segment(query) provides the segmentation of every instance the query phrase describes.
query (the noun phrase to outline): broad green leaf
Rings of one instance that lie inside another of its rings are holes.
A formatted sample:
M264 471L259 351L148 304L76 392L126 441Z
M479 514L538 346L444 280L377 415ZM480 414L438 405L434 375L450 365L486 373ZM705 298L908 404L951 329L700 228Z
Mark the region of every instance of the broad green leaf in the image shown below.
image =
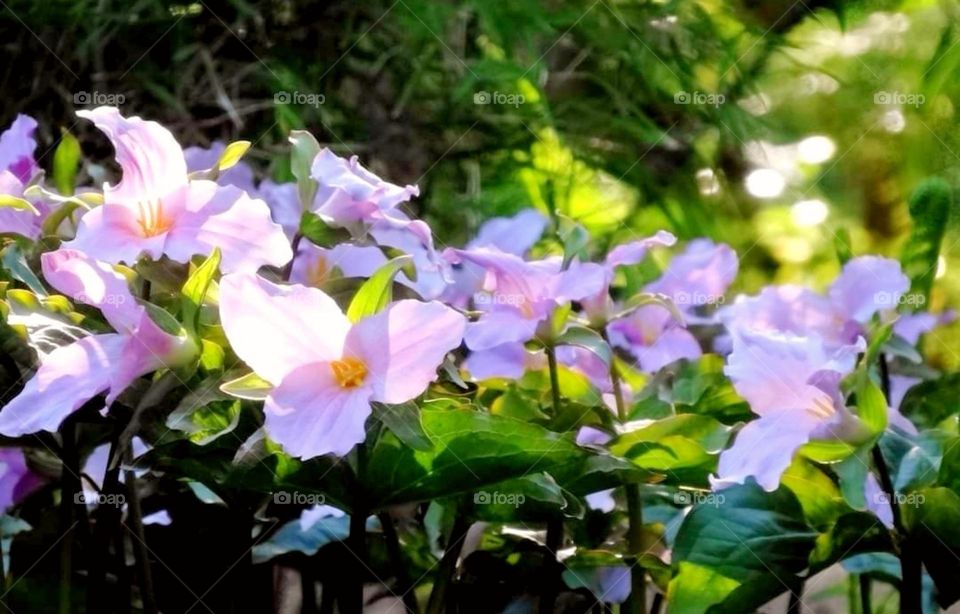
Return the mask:
M305 526L300 518L288 522L284 525L265 541L257 543L251 551L253 563L264 563L278 556L294 552L309 556L316 554L322 547L330 543L347 540L350 530L350 517L346 515L340 515L316 519ZM282 494L278 492L275 496Z
M941 487L920 489L907 495L907 504L901 506L904 516L904 522L914 546L921 554L925 568L932 578L937 588L936 597L941 607L947 608L960 599L960 583L956 582L960 574L960 495L949 489Z
M582 260L587 260L587 247L590 240L590 236L588 232L581 224L568 220L564 220L566 228L561 233L561 238L563 242L564 253L563 256L562 266L565 270L574 258L578 257Z
M11 289L6 292L7 304L9 308L7 315L7 323L21 334L32 349L36 351L38 360L42 362L45 357L58 348L76 342L90 333L78 324L84 319L80 314L73 312L67 307L58 303L55 299L64 297L50 297L40 298L27 290Z
M198 445L205 445L224 435L233 431L238 425L242 407L240 400L221 398L213 401L207 402L199 406L195 404L200 400L189 394L168 417L166 423L169 428L186 433L191 441Z
M905 273L911 280L910 292L928 299L934 281L941 244L948 223L952 199L952 192L949 184L940 178L931 178L924 181L914 192L909 201L909 210L913 223L911 233L901 256L901 262Z
M843 514L830 526L829 530L817 536L815 548L810 555L810 576L846 558L869 552L888 552L894 550L890 533L877 517L871 513L855 511Z
M580 347L586 349L594 354L602 360L605 364L609 365L612 358L612 351L610 347L599 334L588 328L580 326L571 326L564 331L555 341L556 345L567 345Z
M496 522L512 522L521 521L528 522L541 521L561 515L571 518L581 518L585 512L583 506L577 498L563 489L549 474L541 472L505 481L478 491L465 500L467 512L473 519Z
M290 134L289 140L292 145L291 158L291 170L297 181L299 201L303 212L311 209L318 186L317 182L311 176L311 172L313 161L321 149L319 144L310 132L299 130L293 130Z
M18 211L27 211L31 212L35 215L39 215L39 211L28 201L22 198L4 194L0 194L0 209L4 209L8 208Z
M221 261L221 254L219 248L215 248L210 255L189 277L181 290L181 312L184 324L189 334L193 337L197 336L199 328L199 320L201 307Z
M421 421L423 428L434 444L431 450L413 450L390 432L384 433L371 451L365 481L367 492L376 505L396 504L476 492L491 485L507 480L545 471L557 477L580 470L590 453L576 445L571 434L558 434L537 426L508 418L471 410L457 409L434 409L430 401L421 408Z
M723 372L725 363L722 357L714 354L707 354L697 359L682 363L674 381L672 391L672 399L678 413L692 413L710 416L726 424L731 425L752 419L754 415L750 410L748 405L737 393L729 379Z
M375 314L384 309L392 300L394 278L412 257L408 256L400 256L389 261L378 269L360 288L355 295L347 310L347 316L350 321L355 323L361 319Z
M373 404L373 415L378 419L406 445L416 450L430 450L434 446L424 431L420 421L420 410L413 401L400 404L390 405L378 403Z
M219 390L228 395L240 399L260 401L265 400L273 386L255 373L251 373L236 379L231 380L221 385Z
M334 230L329 226L316 214L308 211L303 214L301 218L298 232L305 238L316 245L323 246L330 246L335 240L336 234Z
M841 266L847 263L853 257L852 242L848 228L839 228L834 231L834 248Z
M900 408L901 413L921 429L934 428L944 420L957 414L960 409L960 373L951 373L937 379L922 382L909 389L902 400Z
M936 485L945 487L960 495L960 437L956 437L944 442L944 453L940 464Z
M54 153L53 166L53 175L54 185L61 194L72 194L75 189L76 176L78 171L82 155L79 141L67 130L61 127L61 139Z
M816 535L804 522L802 508L794 495L785 487L768 494L754 484L729 487L722 491L723 498L715 505L699 505L694 507L684 520L675 539L672 556L675 573L670 585L671 613L703 612L707 611L738 612L751 611L791 587L798 587L800 580L799 575L807 566L808 555L813 548Z
M691 414L682 414L658 421L648 426L623 434L610 443L608 447L613 454L626 458L645 470L666 473L668 481L673 482L705 485L709 474L715 470L717 456L727 443L731 429L710 417Z
M792 491L800 503L808 523L815 527L825 527L831 524L845 511L849 511L838 486L825 472L802 457L797 456L781 478L781 483Z
M242 140L229 143L225 148L218 160L216 166L217 170L221 172L230 169L238 163L250 148L251 142Z

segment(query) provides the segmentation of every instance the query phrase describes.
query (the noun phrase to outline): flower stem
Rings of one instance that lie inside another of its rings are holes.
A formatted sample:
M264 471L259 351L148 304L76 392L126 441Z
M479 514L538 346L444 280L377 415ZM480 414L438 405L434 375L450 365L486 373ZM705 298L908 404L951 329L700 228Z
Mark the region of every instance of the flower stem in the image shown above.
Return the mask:
M140 594L142 605L142 609L145 614L155 614L159 611L156 601L152 577L152 573L142 517L142 510L137 489L137 479L134 470L126 469L124 473L124 479L127 491L128 515L128 521L135 537L133 544L136 564L138 569ZM131 463L133 459L132 448L128 445L121 452L123 463Z
M628 516L628 552L630 556L627 561L631 570L631 591L629 599L624 605L623 613L636 614L644 614L646 610L646 591L645 570L639 565L638 560L643 548L643 516L639 485L631 483L624 485ZM610 375L612 388L619 421L625 424L628 420L628 414L623 394L621 378L615 362L611 358ZM601 336L608 346L612 347L604 326L600 331Z
M298 251L299 245L304 236L297 232L294 236L292 242L292 248L293 256L290 261L286 264L282 270L282 277L283 281L289 281L292 272L292 268Z
M441 614L445 612L448 598L447 593L456 570L456 566L470 523L462 512L458 511L455 517L453 526L448 537L444 553L440 561L436 579L427 604L426 614Z
M390 514L382 511L378 516L385 538L389 558L394 569L397 583L397 590L400 594L407 610L414 612L419 612L419 606L415 592L409 577L408 566L405 562L396 527Z
M564 527L562 518L559 514L554 518L548 520L546 528L545 546L547 551L543 569L543 584L540 599L539 611L543 614L553 614L556 598L556 584L554 580L558 551L562 546ZM561 401L558 366L555 349L552 344L547 344L545 350L548 361L548 367L551 385L553 416L559 416Z
M896 544L899 548L899 556L901 564L900 610L902 614L919 614L922 610L922 560L904 525L897 495L889 470L878 442L872 448L872 459L879 478L880 484L888 500L891 510ZM882 390L889 404L890 392L890 380L889 371L885 355L881 354L879 360Z
M859 582L860 604L862 614L872 614L871 591L871 578L866 574L859 574Z
M802 614L802 597L804 586L803 580L801 581L795 590L791 590L790 592L787 611L788 614Z
M76 506L80 505L75 498L81 487L79 475L79 458L77 449L75 416L69 416L61 426L62 447L61 452L62 469L61 476L60 527L61 535L59 601L59 613L66 614L72 611L71 595L73 594L72 585L72 565L75 540L64 536L73 529L77 522Z
M341 595L341 611L347 614L361 614L363 610L363 602L364 578L367 572L365 561L367 557L366 528L366 520L369 511L365 495L362 488L364 475L366 470L367 454L366 444L361 442L356 448L357 459L355 493L356 493L350 515L350 531L347 546L350 550L354 559L351 566L354 570L350 575L350 583Z

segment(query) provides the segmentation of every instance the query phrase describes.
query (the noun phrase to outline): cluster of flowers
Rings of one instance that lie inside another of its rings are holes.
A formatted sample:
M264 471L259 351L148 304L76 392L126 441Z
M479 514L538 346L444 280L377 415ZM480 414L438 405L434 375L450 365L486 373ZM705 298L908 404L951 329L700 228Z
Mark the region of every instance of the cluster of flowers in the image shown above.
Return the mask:
M799 286L772 286L728 303L721 300L738 273L738 257L729 246L695 239L634 297L614 300L624 269L640 264L651 251L673 247L676 238L668 232L614 246L601 262L586 262L578 255L530 257L551 221L534 209L486 222L471 242L462 248L437 248L430 227L400 210L420 190L386 182L359 164L323 148L313 155L308 174L295 183L256 182L251 168L227 155L228 146L183 149L163 126L104 107L77 113L95 124L112 142L122 181L64 196L46 187L34 157L34 120L21 115L0 138L0 230L33 241L52 231L63 243L40 256L44 281L73 302L97 308L114 332L90 334L46 354L20 393L0 411L0 434L10 437L58 429L65 418L101 394L107 407L135 380L159 370L180 368L198 360L202 344L191 331L163 324L148 296L133 296L129 266L160 259L181 263L220 252L219 319L230 348L264 383L265 432L290 455L304 460L327 454L343 456L364 440L372 403L399 404L418 398L438 376L438 369L453 351L465 359L456 369L474 380L522 377L526 372L546 369L551 358L588 378L614 409L616 395L629 399L631 391L611 376L613 361L600 350L555 343L571 326L586 329L644 373L654 374L674 362L711 352L726 355L725 372L757 418L744 426L721 456L712 483L717 490L752 478L766 490L775 490L799 447L816 440L862 441L872 435L846 401L843 379L854 370L872 322L892 323L894 333L911 345L943 319L928 313L896 314L896 307L911 285L896 261L870 256L850 259L824 295ZM321 287L333 277L370 278L399 250L411 262L395 278L419 299L396 300L377 313L353 321ZM34 481L16 448L4 451L2 505L12 505ZM300 233L305 213L349 234L350 240L331 246L316 245ZM893 374L888 421L892 428L914 429L896 410L905 390L917 380ZM577 439L585 445L600 445L617 434L584 428ZM612 505L601 496L589 500L594 507ZM638 426L621 420L620 430Z

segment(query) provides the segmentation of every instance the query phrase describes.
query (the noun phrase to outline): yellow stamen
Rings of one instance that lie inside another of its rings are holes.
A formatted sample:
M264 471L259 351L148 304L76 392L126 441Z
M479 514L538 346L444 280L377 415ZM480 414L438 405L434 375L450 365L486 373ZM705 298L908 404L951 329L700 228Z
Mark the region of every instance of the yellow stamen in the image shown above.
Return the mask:
M368 372L366 365L361 361L355 358L347 357L340 360L336 360L330 363L330 366L334 376L338 383L342 388L355 388L362 385Z
M138 222L144 237L152 237L167 231L172 224L172 220L168 219L164 214L162 203L159 199L151 201L141 201L137 203L138 213Z
M809 412L815 416L821 418L829 418L836 412L832 402L829 399L818 398L813 401L813 407L809 409Z
M308 267L307 278L309 285L317 287L323 286L331 272L325 257L321 256L312 264Z

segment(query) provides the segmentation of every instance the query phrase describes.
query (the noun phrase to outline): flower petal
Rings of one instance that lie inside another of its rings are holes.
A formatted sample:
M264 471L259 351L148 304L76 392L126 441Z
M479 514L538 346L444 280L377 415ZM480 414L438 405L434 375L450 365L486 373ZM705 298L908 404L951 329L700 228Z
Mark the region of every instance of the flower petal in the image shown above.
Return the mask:
M487 246L496 248L504 252L522 256L540 239L549 220L536 209L525 209L510 217L498 217L490 218L481 225L475 238L467 244L467 249Z
M94 306L102 312L111 326L119 332L131 333L140 326L145 315L145 308L135 300L124 277L107 264L93 259L83 252L70 249L61 249L54 252L48 252L42 255L41 262L44 277L52 286L75 302Z
M150 237L145 237L140 227L136 213L130 207L114 204L106 204L86 212L80 219L75 238L64 243L63 247L83 252L96 259L111 263L135 263L141 254L146 254L153 259L159 259L163 253L165 234L160 234Z
M306 459L327 454L344 456L357 444L365 440L364 422L371 412L369 387L362 387L350 389L340 387L335 380L329 363L314 363L299 367L286 375L277 387L268 396L265 403L265 427L270 437L282 446L285 452L295 457Z
M657 246L673 246L676 242L676 237L671 233L661 230L652 236L619 245L610 250L605 260L606 267L611 269L623 265L638 264L643 260L650 249Z
M538 319L526 317L518 311L510 308L495 308L482 314L479 320L467 324L464 340L471 350L486 350L511 342L525 342L533 338L539 323Z
M0 135L0 171L10 171L21 183L28 183L38 169L34 158L34 154L37 144L34 138L34 133L37 127L37 123L33 118L19 113L11 124L9 128Z
M35 374L26 384L23 390L0 411L0 434L15 437L43 430L54 432L65 418L95 396L114 386L125 386L130 383L118 381L114 378L117 365L121 364L128 337L118 334L91 335L69 345L58 348L48 355Z
M811 432L821 423L804 410L774 412L749 423L740 430L732 446L721 453L716 477L711 476L710 481L714 488L718 489L735 484L743 484L748 477L753 477L765 491L773 491L778 487L782 474L789 466L796 451L810 439Z
M182 149L170 132L158 123L144 120L139 117L123 118L116 107L103 106L90 110L77 111L77 115L93 122L110 140L116 151L115 157L122 170L122 180L115 186L105 185L105 202L134 206L139 202L162 200L168 193L187 183L187 168Z
M660 278L647 286L647 291L667 295L680 307L688 309L700 305L720 303L727 289L737 275L739 262L735 251L727 245L714 243L708 239L699 239L690 242L686 249L672 260Z
M287 286L276 285L252 274L232 274L224 277L220 284L220 315L224 330L236 354L262 377L277 386L288 373L303 365L323 361L331 361L341 358L344 342L351 324L334 301L320 290L299 285Z
M350 278L355 277L368 278L387 262L387 258L381 250L374 246L359 246L347 243L339 244L332 248L321 247L307 241L301 241L291 271L290 282L318 287L330 280L334 269L338 269L343 277Z
M221 186L209 181L194 181L170 198L183 202L183 211L176 219L167 237L164 251L171 259L186 263L194 254L208 255L216 247L222 251L221 269L225 272L254 272L264 265L281 266L287 263L293 256L291 247L281 227L271 219L269 209L263 201L250 198L245 192L233 186Z
M460 346L467 321L461 314L438 302L423 303L415 300L404 300L395 303L382 312L359 321L348 334L345 346L345 355L357 357L366 362L375 392L372 399L386 403L401 403L419 396L436 377L436 371L447 353Z
M835 307L845 316L860 323L866 323L877 311L896 308L902 295L910 289L910 281L903 273L899 262L891 259L873 256L863 256L852 259L845 264L841 273L829 288L829 296Z

